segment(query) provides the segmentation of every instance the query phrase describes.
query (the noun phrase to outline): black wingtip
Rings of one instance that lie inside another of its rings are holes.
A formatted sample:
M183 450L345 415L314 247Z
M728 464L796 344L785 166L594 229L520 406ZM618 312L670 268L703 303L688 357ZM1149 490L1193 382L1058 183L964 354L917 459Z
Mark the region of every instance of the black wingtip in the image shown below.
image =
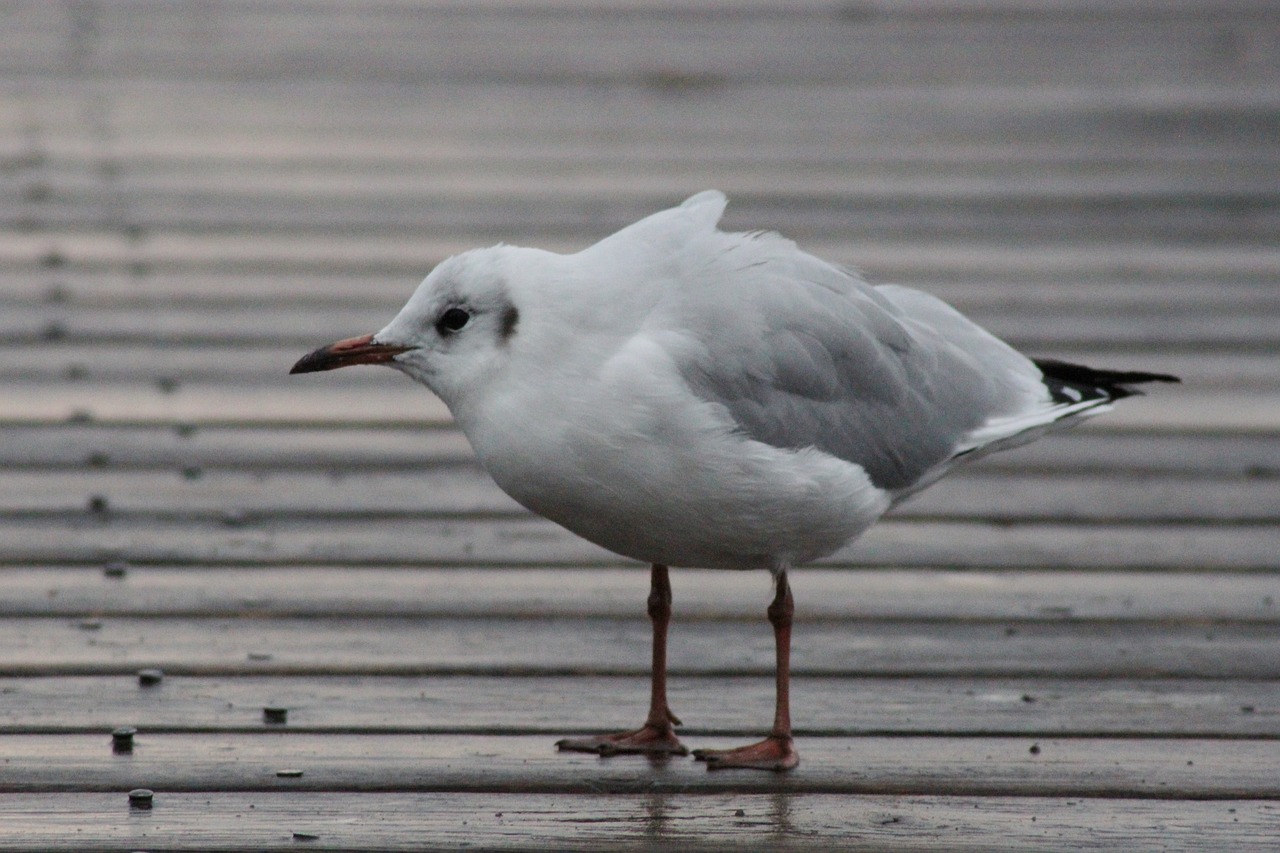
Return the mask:
M1075 400L1075 396L1063 395L1062 390L1066 386L1088 397L1116 399L1138 395L1142 392L1128 386L1153 382L1178 383L1182 381L1179 377L1169 374L1139 371L1118 371L1099 369L1052 359L1032 359L1044 375L1046 384L1056 399L1062 398L1063 402Z

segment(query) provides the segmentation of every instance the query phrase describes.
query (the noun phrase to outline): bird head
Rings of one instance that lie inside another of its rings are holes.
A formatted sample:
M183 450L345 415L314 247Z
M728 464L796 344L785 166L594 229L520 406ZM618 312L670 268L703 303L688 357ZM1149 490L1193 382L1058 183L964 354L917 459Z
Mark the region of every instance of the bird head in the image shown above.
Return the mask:
M508 271L512 255L523 250L502 246L467 252L445 260L432 271L393 320L377 333L345 339L319 348L300 359L291 370L292 374L324 371L361 364L383 364L397 369L430 388L452 408L468 390L483 386L488 375L501 368L509 357L508 349L520 326L520 312L508 288Z

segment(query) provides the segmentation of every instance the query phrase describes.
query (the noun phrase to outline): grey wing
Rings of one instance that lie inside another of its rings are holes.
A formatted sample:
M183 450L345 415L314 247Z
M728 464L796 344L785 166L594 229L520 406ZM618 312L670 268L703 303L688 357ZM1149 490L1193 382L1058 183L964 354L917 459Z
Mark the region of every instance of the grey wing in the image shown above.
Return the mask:
M1025 420L1022 415L1048 396L1032 363L940 301L921 292L895 287L871 288L852 275L793 249L794 255L768 258L736 268L733 276L716 275L683 300L690 329L697 342L680 361L681 373L696 395L725 409L740 432L773 446L797 449L813 447L864 467L875 486L896 493L926 482L943 465L968 449L965 438L997 419Z

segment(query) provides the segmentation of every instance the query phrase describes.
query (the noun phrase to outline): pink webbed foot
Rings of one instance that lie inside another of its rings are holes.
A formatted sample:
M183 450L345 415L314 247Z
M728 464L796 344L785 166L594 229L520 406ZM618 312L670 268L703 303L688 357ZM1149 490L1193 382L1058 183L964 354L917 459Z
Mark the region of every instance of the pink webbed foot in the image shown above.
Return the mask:
M642 728L632 731L593 737L562 739L555 744L560 751L592 752L604 756L623 754L669 755L685 756L690 752L679 740L670 725L660 726L646 724Z
M790 736L772 735L760 742L742 747L730 749L701 749L693 751L693 756L697 760L706 762L708 770L729 769L755 769L779 772L784 772L792 769L798 765L799 759Z

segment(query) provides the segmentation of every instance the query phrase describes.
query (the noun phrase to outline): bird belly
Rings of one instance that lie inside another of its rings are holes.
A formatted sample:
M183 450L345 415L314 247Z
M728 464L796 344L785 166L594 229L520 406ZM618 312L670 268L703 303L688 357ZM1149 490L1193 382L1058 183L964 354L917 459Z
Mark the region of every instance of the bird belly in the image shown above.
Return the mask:
M815 450L792 451L775 448L735 435L722 434L694 446L674 444L593 445L572 441L573 452L559 447L560 459L552 464L545 458L482 454L482 461L499 486L524 506L611 551L640 561L677 566L713 568L776 568L808 562L835 551L869 527L890 506L890 495L875 487L860 467Z

